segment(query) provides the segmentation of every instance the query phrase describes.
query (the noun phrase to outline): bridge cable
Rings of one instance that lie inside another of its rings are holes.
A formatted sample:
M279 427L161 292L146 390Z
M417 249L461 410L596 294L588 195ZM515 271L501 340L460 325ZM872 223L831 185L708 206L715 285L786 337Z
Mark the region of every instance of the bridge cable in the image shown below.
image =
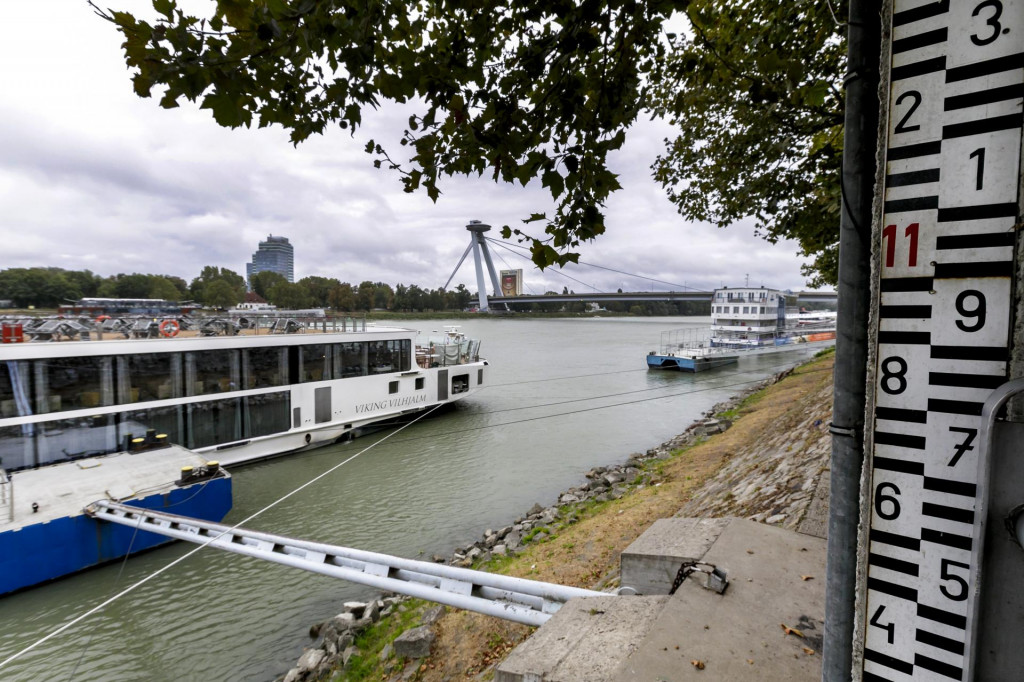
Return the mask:
M593 289L598 293L607 293L602 291L597 291L597 288L593 285L577 279L566 274L559 269L553 269L549 271L578 283L589 288ZM510 249L509 246L503 243L489 238L484 238L500 247L505 248L516 255L530 261L530 259L525 256Z
M696 291L700 291L700 289L682 284L674 283L661 280L619 270L598 265L582 261L576 261L576 265L587 265L587 266L649 281L673 286L680 287L684 290L690 289ZM513 247L525 250L529 250L528 248L517 245L508 245L488 237L487 240L504 247L509 248ZM522 254L517 254L524 258Z

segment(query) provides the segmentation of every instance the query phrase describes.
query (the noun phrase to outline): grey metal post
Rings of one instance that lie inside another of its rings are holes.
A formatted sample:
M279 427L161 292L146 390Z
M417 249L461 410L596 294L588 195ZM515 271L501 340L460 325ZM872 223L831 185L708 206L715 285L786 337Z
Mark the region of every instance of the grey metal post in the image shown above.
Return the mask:
M489 311L488 296L483 271L483 266L481 261L480 248L485 249L483 233L490 230L490 226L475 220L466 225L466 229L471 232L471 244L473 249L478 290L478 306L480 311Z
M879 108L878 89L881 46L881 0L850 0L848 36L848 61L843 164L841 180L843 201L840 228L837 336L833 408L830 510L828 530L825 622L822 679L828 682L838 682L851 679L857 572L857 534L860 509L859 494L864 455L863 451L870 295L870 258L873 190L875 179Z

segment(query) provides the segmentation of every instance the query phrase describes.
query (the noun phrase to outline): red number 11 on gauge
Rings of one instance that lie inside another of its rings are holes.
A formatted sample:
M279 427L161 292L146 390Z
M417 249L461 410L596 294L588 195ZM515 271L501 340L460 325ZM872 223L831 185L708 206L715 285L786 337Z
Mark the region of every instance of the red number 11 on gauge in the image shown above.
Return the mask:
M883 229L882 234L885 245L885 267L893 267L895 263L896 237L897 228L896 225L888 225ZM905 228L904 235L909 241L908 267L916 267L917 261L919 223L911 223Z

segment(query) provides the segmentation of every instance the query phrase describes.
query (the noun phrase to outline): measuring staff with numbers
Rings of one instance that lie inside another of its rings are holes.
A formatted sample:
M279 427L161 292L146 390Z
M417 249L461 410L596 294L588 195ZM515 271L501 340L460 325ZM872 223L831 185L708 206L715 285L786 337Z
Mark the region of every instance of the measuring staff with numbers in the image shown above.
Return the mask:
M868 436L871 499L865 501L866 543L860 606L862 623L860 671L863 680L968 680L973 674L970 630L974 595L970 587L979 567L974 526L982 405L991 392L1007 380L1012 312L1011 298L1019 198L1022 113L1024 97L1024 1L986 0L978 2L895 0L890 16L891 44L887 46L888 104L882 212L875 227L876 312L871 331L875 359Z

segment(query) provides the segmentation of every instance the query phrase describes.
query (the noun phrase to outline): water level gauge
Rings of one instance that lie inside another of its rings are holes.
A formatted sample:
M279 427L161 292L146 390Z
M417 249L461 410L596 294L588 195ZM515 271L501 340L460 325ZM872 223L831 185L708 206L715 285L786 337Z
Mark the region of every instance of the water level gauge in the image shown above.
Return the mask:
M869 426L870 518L862 594L863 680L970 680L971 584L978 566L977 539L973 535L982 403L1007 377L1020 168L1024 91L1024 0L894 0L888 58L888 99L884 202L875 237L878 302L874 330L874 396Z

